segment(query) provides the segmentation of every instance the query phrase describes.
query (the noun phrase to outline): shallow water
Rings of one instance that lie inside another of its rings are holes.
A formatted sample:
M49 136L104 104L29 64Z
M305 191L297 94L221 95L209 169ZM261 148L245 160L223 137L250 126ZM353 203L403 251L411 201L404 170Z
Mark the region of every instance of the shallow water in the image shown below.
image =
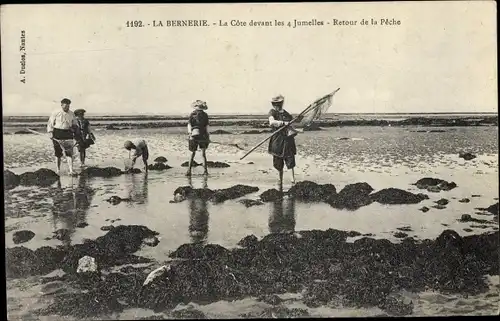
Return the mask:
M173 168L163 172L153 172L106 179L62 176L59 186L47 188L17 188L6 193L6 247L13 247L12 234L15 230L26 229L34 231L36 235L32 240L21 245L34 249L46 245L59 245L61 241L45 239L58 229L67 227L72 233L69 243L77 243L106 234L100 228L105 225L134 224L144 225L160 233L160 244L155 247L146 247L136 254L153 258L159 262L167 260L167 254L182 244L201 240L231 248L243 237L253 234L260 238L272 232L283 230L337 229L352 230L397 242L394 233L404 226L412 227L406 234L419 239L434 238L445 229L452 229L463 235L478 234L498 228L498 224L488 224L483 228L472 227L470 232L462 230L476 224L457 222L462 214L489 219L475 214L477 207L487 207L495 202L498 195L498 132L496 127L475 127L453 128L437 133L415 132L417 128L350 127L303 133L297 136L298 153L295 179L334 184L338 190L348 184L365 181L376 190L393 187L421 193L412 184L422 177L434 177L456 182L459 187L447 192L427 193L431 198L415 205L389 206L375 203L355 211L337 210L325 204L306 204L287 200L280 204L271 203L247 208L234 199L218 205L198 200L170 203L175 189L190 183L184 175L186 169L179 166L188 158L186 137L180 129L159 129L98 131L98 143L89 149L87 165L123 167L123 159L129 156L121 147L125 139L143 137L149 144L151 159L164 155ZM256 198L265 190L276 187L277 177L269 156L265 154L267 143L243 160L238 159L246 153L232 147L212 144L208 152L208 160L228 162L231 168L211 169L208 179L201 176L202 168L196 167L191 182L194 187L216 189L242 184L260 187L260 191L243 198ZM459 298L437 294L419 294L413 315L485 314L498 312L498 275L492 278L492 292L475 298ZM18 173L43 167L53 168L51 144L47 137L32 135L4 135L4 167ZM38 299L35 277L32 286L24 285L24 292L14 281L9 290L9 299L21 302L21 307L9 306L9 313L19 316L32 311L31 302ZM198 308L202 311L216 310L214 317L237 316L247 310L258 309L259 304L250 298L239 302L220 302ZM311 315L326 316L371 316L381 314L380 310L351 309L324 307L311 310ZM251 147L267 136L263 135L213 135L211 140ZM133 201L112 205L104 200L114 194ZM146 311L126 311L118 317L123 319L151 314ZM465 161L457 156L461 150L479 155L475 160ZM439 198L446 198L451 202L442 210L431 208ZM290 188L290 174L287 170L284 189ZM292 305L301 305L299 297L290 301ZM418 211L423 205L431 209L426 213ZM469 198L471 203L459 203L460 198ZM83 221L90 225L83 228L75 227ZM237 133L242 128L223 128Z

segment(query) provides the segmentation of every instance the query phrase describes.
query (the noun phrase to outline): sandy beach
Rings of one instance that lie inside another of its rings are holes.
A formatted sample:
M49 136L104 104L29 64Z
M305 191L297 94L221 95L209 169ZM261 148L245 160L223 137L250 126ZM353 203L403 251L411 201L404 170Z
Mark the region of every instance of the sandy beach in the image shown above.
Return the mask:
M141 276L139 282L144 282L149 272L171 261L170 256L183 246L191 244L218 245L229 251L241 249L240 240L253 234L260 241L271 235L299 235L308 231L327 231L331 229L350 232L345 242L352 243L365 238L388 241L398 245L403 239L411 239L418 243L437 239L445 230L452 230L462 237L498 232L498 223L489 212L478 210L498 203L498 133L496 127L454 127L442 132L432 132L433 127L386 128L382 127L353 127L348 130L340 128L330 128L317 132L303 132L297 138L298 151L296 178L298 182L311 181L320 184L333 184L338 192L350 184L367 182L375 192L389 188L401 189L415 194L424 193L429 197L415 204L391 205L376 202L351 210L335 208L324 202L283 201L282 205L272 201L248 207L241 203L241 199L259 200L260 194L277 186L277 176L264 146L243 160L238 160L245 152L229 146L211 144L208 154L209 160L227 163L229 168L211 168L208 178L203 178L201 167L196 167L190 182L184 175L186 169L180 165L187 160L187 142L184 134L170 129L152 129L109 131L97 131L98 143L88 150L88 166L123 168L123 160L128 154L120 148L125 139L139 137L146 139L150 147L151 159L164 155L172 169L106 178L68 177L64 171L59 181L47 187L20 186L5 192L6 249L21 247L34 251L43 247L72 247L103 237L114 227L140 225L158 233L156 246L139 246L134 255L145 259L143 264L122 262L116 266L104 268L105 274L128 266ZM377 304L353 305L331 301L312 304L308 296L311 290L305 283L300 289L221 298L217 296L207 299L192 297L160 311L143 304L122 303L119 309L105 308L95 314L81 315L57 308L66 292L82 293L64 270L55 269L47 274L27 273L21 276L12 274L7 280L8 312L11 318L48 320L57 315L70 319L93 318L127 319L149 317L186 317L203 315L209 318L293 316L363 316L398 315L394 311ZM400 288L396 292L411 302L410 316L434 315L493 314L498 312L499 273L484 276L487 288L472 294L461 291L447 293L429 289L416 292ZM53 169L50 141L46 137L34 135L4 135L4 168L18 175L41 168ZM174 203L174 193L178 187L190 185L197 190L205 186L212 190L226 189L238 184L257 187L259 191L219 204L195 198ZM212 135L212 141L240 144L248 149L264 138L266 134L248 135ZM426 176L456 183L457 187L448 191L432 192L420 189L413 184ZM14 243L14 233L21 230L33 231L34 235L29 241L19 244ZM106 201L113 195L129 201L114 205ZM459 152L470 152L478 157L471 160L460 159ZM258 297L265 294L278 296L280 304ZM289 172L285 172L284 191L292 188ZM63 228L67 236L59 240L53 233ZM465 213L479 222L461 221ZM54 289L52 293L45 293L48 281ZM435 206L440 199L446 199L445 206ZM224 127L229 133L235 129ZM199 154L195 160L201 162Z

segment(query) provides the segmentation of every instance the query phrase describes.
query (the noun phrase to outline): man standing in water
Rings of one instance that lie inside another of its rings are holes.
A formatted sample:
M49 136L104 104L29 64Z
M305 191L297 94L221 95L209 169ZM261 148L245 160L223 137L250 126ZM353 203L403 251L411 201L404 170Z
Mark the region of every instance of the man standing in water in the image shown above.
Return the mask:
M294 173L296 149L295 138L297 131L290 127L283 130L272 136L269 142L268 152L273 156L273 166L279 173L279 183L281 188L283 181L283 172L284 166L286 163L287 168L292 170L292 184L295 184L295 178ZM275 130L288 125L293 118L287 111L283 109L284 99L285 98L281 95L272 98L271 102L273 107L269 112L269 125Z
M206 154L206 150L209 145L209 135L208 131L209 119L207 113L204 111L208 109L206 102L200 100L196 100L192 105L195 110L190 114L187 127L188 127L189 139L189 149L191 153L188 170L185 176L191 176L192 164L198 147L201 149L203 158L204 175L208 175Z
M147 174L148 170L148 164L149 152L147 144L144 139L138 139L133 142L128 140L124 143L124 148L129 151L129 152L133 150L134 152L132 156L132 163L129 169L127 170L131 170L133 168L138 157L142 156L142 158L144 165L144 169Z
M73 112L69 110L71 102L69 99L65 98L61 100L61 109L54 111L49 118L47 126L47 131L53 142L54 152L56 159L57 173L60 174L61 159L64 153L68 162L69 172L70 176L74 174L73 170L74 130L77 125L75 116Z

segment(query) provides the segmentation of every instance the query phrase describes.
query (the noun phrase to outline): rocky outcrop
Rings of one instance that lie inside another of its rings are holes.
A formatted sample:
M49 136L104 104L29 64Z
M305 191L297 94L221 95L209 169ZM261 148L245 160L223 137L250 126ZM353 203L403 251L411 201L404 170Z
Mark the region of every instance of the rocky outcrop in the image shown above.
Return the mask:
M335 196L336 192L335 186L331 184L325 184L321 185L310 181L303 181L297 183L288 190L287 194L293 196L297 200L308 202L318 202L327 201L330 197Z
M29 230L20 230L22 231L17 231L13 233L13 240L14 244L19 244L27 242L31 240L35 235L35 233Z
M19 176L12 172L8 170L4 170L4 188L5 190L9 190L14 188L18 186L20 183L20 181Z
M410 192L404 190L393 188L388 188L376 192L370 195L371 200L383 204L415 204L419 203L424 200L429 199L427 195L419 193L420 194L414 194Z
M25 186L35 186L46 187L50 186L55 183L60 179L59 175L55 172L49 169L42 168L37 170L34 172L26 172L19 175L19 184Z
M99 168L97 167L89 167L82 170L81 175L83 175L89 177L99 177L106 178L119 176L123 174L124 172L118 168L112 167Z
M207 188L203 189L194 189L189 186L185 186L179 187L174 191L174 197L177 202L183 201L188 198L198 198L211 201L215 203L221 203L232 199L236 199L241 197L258 191L258 187L256 187L238 184L226 189L211 190Z
M452 182L448 182L441 179L427 177L419 180L415 183L412 185L416 185L417 188L422 189L426 189L430 192L434 192L447 191L454 189L458 185L456 183Z
M153 164L149 164L148 166L148 170L160 171L165 170L173 168L172 167L166 164L158 162L158 163Z

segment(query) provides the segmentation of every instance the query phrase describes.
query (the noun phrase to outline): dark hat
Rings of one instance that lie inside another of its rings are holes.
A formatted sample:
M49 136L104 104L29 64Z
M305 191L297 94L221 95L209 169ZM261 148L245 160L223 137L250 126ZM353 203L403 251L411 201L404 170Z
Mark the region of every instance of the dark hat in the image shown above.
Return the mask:
M271 102L273 103L277 103L282 102L284 101L284 97L282 95L278 95L278 96L272 98Z
M66 104L71 104L71 100L67 98L65 98L61 100L61 103Z
M81 109L76 109L75 111L74 109L74 114L77 115L81 114L83 115L86 111L87 110Z

